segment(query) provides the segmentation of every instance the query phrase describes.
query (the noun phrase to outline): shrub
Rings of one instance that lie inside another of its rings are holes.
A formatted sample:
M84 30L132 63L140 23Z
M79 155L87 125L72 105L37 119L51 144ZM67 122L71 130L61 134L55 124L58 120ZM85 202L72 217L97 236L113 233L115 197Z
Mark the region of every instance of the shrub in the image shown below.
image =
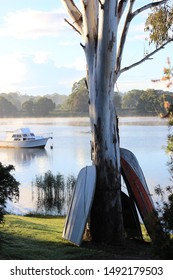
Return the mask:
M0 163L0 223L2 223L3 222L4 214L5 209L7 200L12 200L13 198L17 200L19 199L19 186L20 184L14 177L11 173L14 169L14 167L13 165L3 166L1 162Z
M173 187L169 186L163 190L160 186L160 185L155 188L155 192L159 198L159 201L156 202L157 208L157 212L159 220L163 230L164 236L164 242L158 238L157 238L156 242L153 243L154 252L162 258L165 259L172 259L173 257L173 241L172 237L173 229Z

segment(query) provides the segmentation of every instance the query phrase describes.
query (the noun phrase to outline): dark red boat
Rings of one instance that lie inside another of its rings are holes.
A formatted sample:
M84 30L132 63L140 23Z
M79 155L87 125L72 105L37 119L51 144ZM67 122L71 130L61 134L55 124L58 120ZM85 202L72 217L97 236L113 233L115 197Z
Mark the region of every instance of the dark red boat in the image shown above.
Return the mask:
M153 201L150 193L144 176L140 166L134 154L130 151L126 149L121 148L120 150L121 154L121 159L122 175L124 180L126 184L130 199L135 202L135 203L143 221L151 238L152 238L152 229L148 227L148 222L152 217L155 212L155 209Z

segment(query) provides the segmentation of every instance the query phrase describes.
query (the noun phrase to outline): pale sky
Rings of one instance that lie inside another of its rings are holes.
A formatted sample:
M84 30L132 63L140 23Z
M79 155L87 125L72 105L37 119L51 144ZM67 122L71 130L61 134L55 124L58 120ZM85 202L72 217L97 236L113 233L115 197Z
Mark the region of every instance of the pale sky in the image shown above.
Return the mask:
M64 22L64 18L68 18L65 10L60 0L0 0L0 92L9 92L16 91L23 94L38 95L51 94L56 92L60 94L70 94L73 83L77 81L85 76L85 57L82 49L80 45L82 38ZM173 62L173 53L172 51L173 45L171 44L154 56L152 60L147 61L134 69L123 74L119 79L117 84L119 91L124 92L133 89L145 89L149 88L162 89L166 89L165 84L153 84L150 80L160 78L168 56ZM124 54L123 65L127 66L132 63L143 57L145 51L149 50L148 45L145 39L147 34L143 32L146 13L143 13L135 19L131 26ZM138 5L146 4L151 1L135 0Z

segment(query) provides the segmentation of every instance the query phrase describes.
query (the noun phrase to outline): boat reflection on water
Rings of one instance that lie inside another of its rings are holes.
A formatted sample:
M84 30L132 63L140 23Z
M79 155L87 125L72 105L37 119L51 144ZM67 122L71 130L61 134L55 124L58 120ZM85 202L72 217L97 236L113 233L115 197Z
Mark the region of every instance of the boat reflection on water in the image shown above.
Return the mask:
M44 158L48 157L47 151L44 149L35 148L31 148L25 149L26 148L15 149L5 148L1 148L1 162L3 162L6 164L13 164L29 166L35 160L40 158Z

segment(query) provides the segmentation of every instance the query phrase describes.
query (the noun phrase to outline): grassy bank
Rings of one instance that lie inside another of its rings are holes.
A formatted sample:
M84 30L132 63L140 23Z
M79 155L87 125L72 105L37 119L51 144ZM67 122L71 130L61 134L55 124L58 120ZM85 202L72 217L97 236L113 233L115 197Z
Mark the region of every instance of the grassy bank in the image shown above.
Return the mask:
M150 244L137 241L130 241L123 248L112 246L100 246L93 244L90 242L84 242L81 247L77 247L61 238L64 224L64 218L60 217L27 217L11 215L5 215L5 224L0 227L0 259L22 259L26 260L28 259L32 260L49 259L55 260L62 259L70 260L85 259L148 259L152 258Z

